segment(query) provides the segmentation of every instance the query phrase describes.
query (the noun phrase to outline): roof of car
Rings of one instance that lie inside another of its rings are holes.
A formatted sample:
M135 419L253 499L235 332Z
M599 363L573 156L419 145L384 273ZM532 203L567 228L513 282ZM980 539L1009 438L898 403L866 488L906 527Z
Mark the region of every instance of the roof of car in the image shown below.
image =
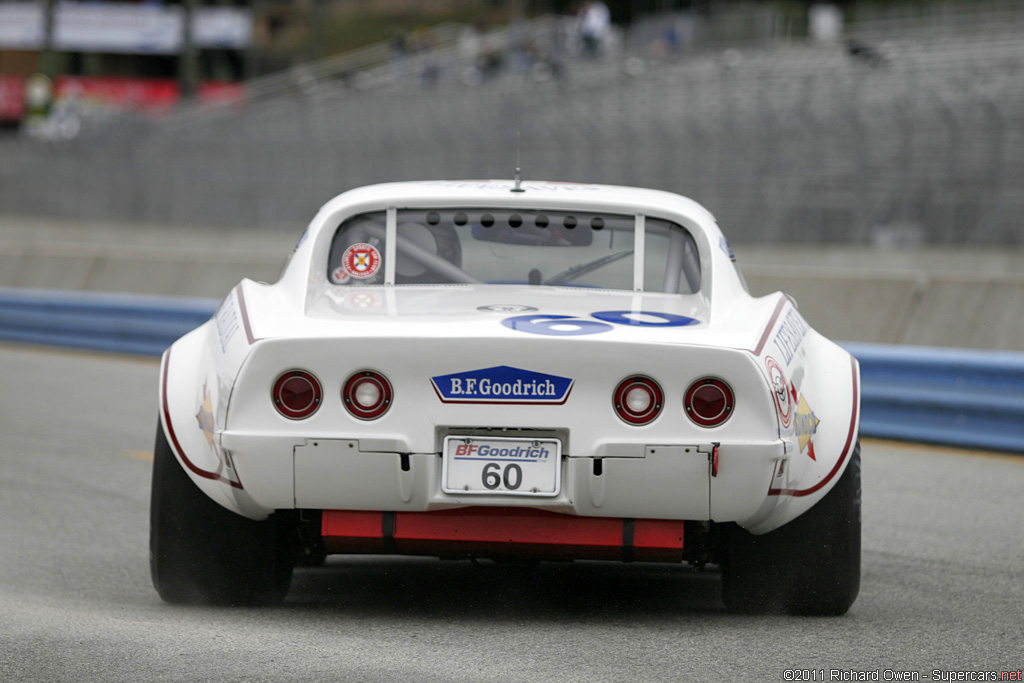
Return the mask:
M714 222L714 218L701 204L680 195L659 190L597 184L527 180L522 182L517 193L515 180L439 180L387 183L356 188L338 196L323 208L329 211L338 208L337 203L377 202L411 206L417 203L467 205L522 205L525 209L532 205L542 206L559 204L609 210L619 207L623 209L677 212L687 215L696 220Z

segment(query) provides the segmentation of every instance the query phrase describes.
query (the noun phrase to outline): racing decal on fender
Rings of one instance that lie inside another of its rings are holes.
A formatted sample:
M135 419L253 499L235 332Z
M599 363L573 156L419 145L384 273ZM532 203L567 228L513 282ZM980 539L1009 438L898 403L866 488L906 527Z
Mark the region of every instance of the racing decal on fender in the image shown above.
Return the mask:
M566 401L574 383L573 379L506 366L498 366L489 368L432 377L431 381L440 400L445 403L562 404Z
M784 374L776 360L769 355L765 361L773 394L783 428L789 428L792 414L792 403L790 395L790 387Z
M813 447L812 439L816 432L820 421L811 409L804 396L801 393L795 417L794 429L799 440L800 448L802 453L806 448L808 455L811 459L816 460Z
M736 262L736 257L727 240L724 235L720 237L719 246L722 251L723 251L732 262Z
M774 342L783 356L786 366L790 365L795 354L809 330L809 326L796 309L792 308L787 314L776 334Z
M298 241L293 250L293 253L299 249L303 244L306 240L309 234L310 230L308 226L307 227L300 237Z
M342 266L351 277L358 279L368 279L377 273L381 264L381 255L377 248L367 243L358 243L346 248L342 258Z
M240 323L237 306L233 293L230 293L226 299L224 300L214 316L220 344L221 352L226 354L229 343L240 327Z
M195 417L204 436L210 448L214 450L213 434L214 436L214 420L211 397L206 383L204 383L203 390L203 402L199 410Z
M239 480L234 470L233 464L229 451L221 450L214 442L215 422L212 397L208 387L208 383L204 381L202 403L195 415L198 425L203 434L212 454L216 457L219 463L217 471L220 478L234 485L240 486Z

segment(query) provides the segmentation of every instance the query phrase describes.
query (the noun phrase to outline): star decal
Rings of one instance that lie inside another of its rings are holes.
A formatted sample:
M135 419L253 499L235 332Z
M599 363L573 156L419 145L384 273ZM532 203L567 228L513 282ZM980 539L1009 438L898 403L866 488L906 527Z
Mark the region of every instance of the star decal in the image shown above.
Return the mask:
M214 448L214 418L212 408L212 400L206 383L204 381L203 394L203 403L195 417L203 433L210 448Z
M803 395L800 395L799 402L794 421L794 428L799 440L800 448L801 452L808 448L808 456L816 460L811 441L817 430L820 421L814 413Z

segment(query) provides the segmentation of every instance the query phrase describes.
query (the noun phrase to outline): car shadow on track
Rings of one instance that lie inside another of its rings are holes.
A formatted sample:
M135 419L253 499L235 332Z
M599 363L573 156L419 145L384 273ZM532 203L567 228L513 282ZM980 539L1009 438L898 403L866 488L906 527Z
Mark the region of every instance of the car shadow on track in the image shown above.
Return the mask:
M532 566L494 564L489 562L449 561L421 558L369 557L330 558L324 567L297 570L284 608L339 610L349 615L441 617L463 619L528 616L532 619L543 616L560 619L570 616L621 618L624 614L653 616L664 615L723 613L719 572L714 567L700 572L687 566L643 563L603 563L599 562L543 563Z

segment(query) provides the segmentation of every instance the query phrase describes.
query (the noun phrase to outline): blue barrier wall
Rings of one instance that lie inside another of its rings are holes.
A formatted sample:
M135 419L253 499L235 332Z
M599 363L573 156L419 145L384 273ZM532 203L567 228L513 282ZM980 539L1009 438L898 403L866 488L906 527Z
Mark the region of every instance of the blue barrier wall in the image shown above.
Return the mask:
M0 288L0 339L13 341L145 355L160 355L176 339L210 318L219 304L218 300L203 298L187 298L9 288Z
M975 351L853 343L845 343L844 347L860 360L862 377L862 409L861 432L870 436L952 444L970 447L1024 452L1024 354L1015 352Z
M972 351L857 343L843 344L860 361L862 376L862 405L861 434L868 436L957 445L971 448L1004 450L1024 453L1024 353ZM220 303L215 299L166 297L0 288L0 339L133 354L158 355L177 338L210 318Z

